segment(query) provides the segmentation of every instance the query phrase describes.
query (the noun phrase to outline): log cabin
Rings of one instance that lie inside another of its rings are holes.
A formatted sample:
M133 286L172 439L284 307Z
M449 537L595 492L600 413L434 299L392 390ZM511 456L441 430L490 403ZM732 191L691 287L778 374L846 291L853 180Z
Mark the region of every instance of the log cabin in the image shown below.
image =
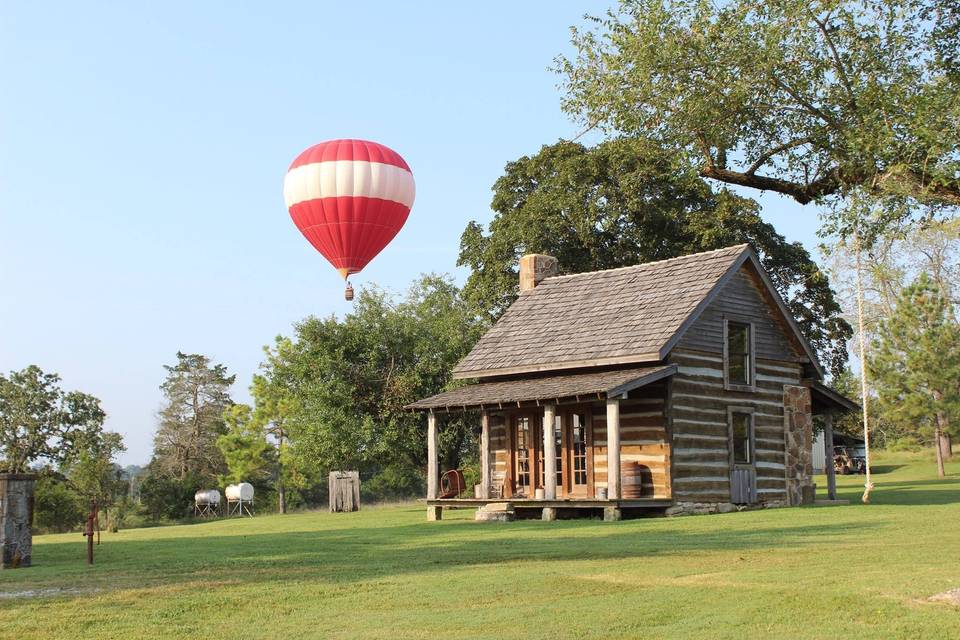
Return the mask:
M822 365L749 244L605 271L560 275L556 258L531 254L520 258L520 296L455 369L454 378L472 382L408 405L409 409L427 414L427 519L440 520L443 508L477 508L478 520L539 516L547 521L575 514L602 514L607 521L654 511L668 515L723 512L746 508L800 505L813 501L811 446L814 415L824 416L828 431L833 415L857 409L856 404L824 385ZM439 497L440 474L437 464L437 429L444 413L476 412L480 422L480 484L466 496Z

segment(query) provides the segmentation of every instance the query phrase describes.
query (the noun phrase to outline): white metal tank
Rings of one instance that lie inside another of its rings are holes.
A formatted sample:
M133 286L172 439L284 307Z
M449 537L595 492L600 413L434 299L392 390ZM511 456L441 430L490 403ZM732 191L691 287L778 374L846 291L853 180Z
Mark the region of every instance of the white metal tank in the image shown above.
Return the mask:
M254 487L249 483L244 482L226 486L226 497L228 501L240 501L249 502L253 500L254 494Z
M221 495L219 491L215 489L208 490L200 490L195 493L195 503L198 505L219 505L221 500Z

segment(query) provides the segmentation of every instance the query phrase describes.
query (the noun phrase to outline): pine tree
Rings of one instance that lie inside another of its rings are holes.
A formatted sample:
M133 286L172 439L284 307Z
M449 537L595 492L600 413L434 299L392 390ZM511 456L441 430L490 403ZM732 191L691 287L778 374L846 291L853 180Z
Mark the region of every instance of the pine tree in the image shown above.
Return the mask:
M892 315L881 322L878 328L878 343L869 361L869 368L875 379L880 403L887 415L912 426L926 436L932 428L939 476L945 476L942 451L939 445L941 436L950 432L952 419L960 410L960 326L953 320L947 302L925 272L902 292Z
M186 354L177 352L177 365L164 367L169 374L161 387L166 400L159 414L159 424L154 442L155 462L162 471L181 481L190 476L206 481L214 481L224 468L223 456L217 446L217 437L226 432L223 416L226 409L234 404L228 392L236 377L229 375L225 366L211 363L208 357L198 354Z

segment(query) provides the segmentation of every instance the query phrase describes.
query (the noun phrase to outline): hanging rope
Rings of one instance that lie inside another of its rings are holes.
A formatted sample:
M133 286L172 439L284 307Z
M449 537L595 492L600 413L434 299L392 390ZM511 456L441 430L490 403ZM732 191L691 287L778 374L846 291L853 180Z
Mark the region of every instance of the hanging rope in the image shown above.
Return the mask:
M870 494L874 486L871 480L868 399L868 387L865 331L864 322L861 247L858 229L854 228L854 248L856 256L856 288L859 342L859 347L861 366L861 381L863 428L864 436L866 476L862 501L865 505L870 503Z

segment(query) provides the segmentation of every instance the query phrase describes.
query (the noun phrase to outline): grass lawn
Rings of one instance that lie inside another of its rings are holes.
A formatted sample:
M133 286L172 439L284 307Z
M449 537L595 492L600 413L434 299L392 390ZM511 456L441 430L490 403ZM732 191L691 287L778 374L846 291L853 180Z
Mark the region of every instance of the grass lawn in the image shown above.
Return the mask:
M960 606L925 601L928 596L960 586L960 463L951 464L946 481L937 480L932 459L912 454L887 455L876 460L875 504L774 510L692 517L647 519L609 523L590 521L473 523L471 510L448 514L443 522L428 523L420 506L369 508L354 514L308 513L106 533L93 567L84 565L84 539L78 534L36 537L33 568L0 572L0 637L7 638L453 638L960 638ZM841 497L858 500L862 477L840 477Z

